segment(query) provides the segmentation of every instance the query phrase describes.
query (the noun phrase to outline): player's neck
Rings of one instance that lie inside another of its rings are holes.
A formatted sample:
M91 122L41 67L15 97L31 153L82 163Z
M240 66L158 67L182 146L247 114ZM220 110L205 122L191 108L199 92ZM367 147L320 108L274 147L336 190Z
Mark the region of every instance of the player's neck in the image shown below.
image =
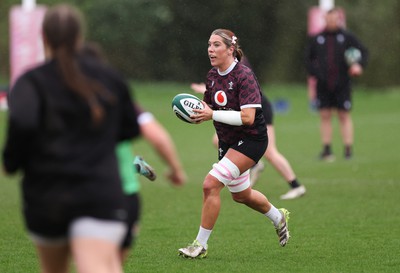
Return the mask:
M229 74L233 69L236 65L238 61L237 60L236 58L231 60L222 66L221 66L217 68L219 74L222 76Z

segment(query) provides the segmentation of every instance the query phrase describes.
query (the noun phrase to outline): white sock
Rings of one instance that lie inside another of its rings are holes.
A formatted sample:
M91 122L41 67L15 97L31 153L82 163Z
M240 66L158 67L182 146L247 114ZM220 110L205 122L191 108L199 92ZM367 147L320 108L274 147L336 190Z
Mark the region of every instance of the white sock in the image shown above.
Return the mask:
M212 230L209 230L204 228L200 226L198 234L196 238L197 241L206 249L207 249L207 242L211 234Z
M263 214L268 217L273 223L276 228L279 224L282 218L282 215L280 211L275 207L271 204L271 208L267 213Z

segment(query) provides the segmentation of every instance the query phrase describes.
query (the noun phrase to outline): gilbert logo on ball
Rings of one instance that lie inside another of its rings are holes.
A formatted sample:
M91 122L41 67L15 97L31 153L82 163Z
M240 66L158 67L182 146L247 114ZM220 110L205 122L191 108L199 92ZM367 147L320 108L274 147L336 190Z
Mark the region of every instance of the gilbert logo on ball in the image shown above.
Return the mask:
M221 90L220 90L216 92L214 96L214 101L220 106L225 106L227 103L227 97L225 92Z
M200 99L193 95L184 93L182 93L175 96L172 101L172 109L176 116L180 119L188 123L194 124L196 122L189 117L194 114L193 109L204 109L204 107Z

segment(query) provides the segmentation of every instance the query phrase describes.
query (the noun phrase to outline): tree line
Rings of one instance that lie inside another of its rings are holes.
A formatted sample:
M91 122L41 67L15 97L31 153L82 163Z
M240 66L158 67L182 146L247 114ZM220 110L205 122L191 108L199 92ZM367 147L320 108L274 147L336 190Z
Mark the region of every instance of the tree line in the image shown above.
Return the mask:
M175 81L182 82L203 80L210 66L207 54L207 44L210 33L217 28L228 28L235 32L258 77L261 82L274 82L305 83L304 51L307 40L307 15L309 7L318 5L318 0L301 0L297 1L279 0L220 0L214 1L186 0L75 0L67 2L77 5L85 13L87 24L87 38L102 45L109 61L128 77L137 80ZM370 53L370 61L363 77L356 81L366 86L385 87L400 85L400 27L398 14L400 14L400 1L396 0L375 1L371 0L338 1L334 3L345 9L347 20L347 28L357 36L367 47ZM7 77L9 72L8 57L8 11L11 6L21 1L2 0L0 4L0 76ZM49 5L60 2L54 0L38 1L38 4Z

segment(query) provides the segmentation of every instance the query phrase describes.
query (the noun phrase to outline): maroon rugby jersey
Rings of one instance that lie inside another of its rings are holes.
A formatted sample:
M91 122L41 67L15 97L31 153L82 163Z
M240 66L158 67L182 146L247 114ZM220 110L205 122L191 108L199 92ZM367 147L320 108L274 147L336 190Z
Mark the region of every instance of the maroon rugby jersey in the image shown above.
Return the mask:
M266 126L261 107L261 90L258 82L254 74L251 69L239 62L238 61L230 72L228 68L227 74L221 75L216 68L212 68L207 75L206 90L204 97L204 101L214 110L232 110L239 111L243 108L256 108L255 122L250 126L234 126L214 121L214 124L219 140L228 144L232 144L244 138L249 138L259 140L265 140L267 136Z

